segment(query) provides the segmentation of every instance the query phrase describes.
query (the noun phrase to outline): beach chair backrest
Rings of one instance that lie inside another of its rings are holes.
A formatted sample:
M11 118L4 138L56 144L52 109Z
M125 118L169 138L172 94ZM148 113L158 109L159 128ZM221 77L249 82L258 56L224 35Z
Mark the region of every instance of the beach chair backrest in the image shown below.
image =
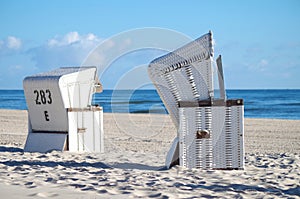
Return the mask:
M178 105L180 101L195 101L213 98L213 77L212 73L213 55L213 42L212 33L210 32L193 41L178 49L152 61L148 68L148 73L169 113L176 127L179 127L179 114Z

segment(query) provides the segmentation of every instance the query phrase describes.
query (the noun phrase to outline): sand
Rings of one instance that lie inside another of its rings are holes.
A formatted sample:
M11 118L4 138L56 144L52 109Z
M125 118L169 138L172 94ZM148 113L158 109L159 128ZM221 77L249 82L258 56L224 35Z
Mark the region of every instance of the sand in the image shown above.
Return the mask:
M82 153L60 152L54 151L50 153L24 153L23 149L27 134L27 111L0 110L0 190L1 198L146 198L266 198L300 198L300 120L250 119L245 119L245 143L246 157L245 170L231 171L188 169L176 166L168 170L164 168L165 157L171 142L177 133L168 115L146 114L120 114L104 113L105 153L101 154L93 153Z

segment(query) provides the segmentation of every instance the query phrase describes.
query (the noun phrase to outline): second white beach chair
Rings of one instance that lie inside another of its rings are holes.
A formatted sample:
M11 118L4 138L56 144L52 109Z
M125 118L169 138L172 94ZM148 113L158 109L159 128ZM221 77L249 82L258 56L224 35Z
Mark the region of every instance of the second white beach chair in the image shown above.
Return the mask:
M28 109L28 135L24 149L24 151L31 152L46 152L54 150L64 151L65 150L76 152L80 151L95 152L104 152L103 113L103 109L99 106L92 106L92 97L95 92L102 92L102 87L97 77L97 67L64 67L50 71L26 77L23 82L25 96Z
M212 33L210 32L201 37L174 51L156 59L151 62L148 68L148 73L167 109L174 123L178 130L177 135L166 158L166 165L168 168L179 162L180 165L190 168L217 169L243 169L244 165L244 123L243 125L244 114L243 99L227 100L224 85L223 73L221 57L219 56L215 63L213 59L214 58ZM214 75L219 84L214 86Z

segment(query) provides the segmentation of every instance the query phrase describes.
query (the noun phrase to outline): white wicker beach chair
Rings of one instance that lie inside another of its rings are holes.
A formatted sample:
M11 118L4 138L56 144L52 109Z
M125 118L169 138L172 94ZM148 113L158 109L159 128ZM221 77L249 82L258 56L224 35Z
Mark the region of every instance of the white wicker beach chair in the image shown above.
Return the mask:
M148 73L169 113L178 131L177 135L166 158L166 166L169 167L175 164L179 161L179 165L191 168L218 169L242 169L244 165L243 124L243 100L226 100L224 85L221 57L217 58L217 67L215 67L213 48L213 42L212 33L210 32L201 37L174 51L151 62L148 68ZM217 75L219 82L219 98L214 97L213 74L214 69Z

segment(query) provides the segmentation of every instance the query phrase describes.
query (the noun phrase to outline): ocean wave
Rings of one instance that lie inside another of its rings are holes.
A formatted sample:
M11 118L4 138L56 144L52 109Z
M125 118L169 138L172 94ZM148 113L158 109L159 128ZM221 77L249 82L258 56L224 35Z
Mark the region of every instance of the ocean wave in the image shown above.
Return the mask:
M300 101L299 103L295 103L291 102L292 103L279 103L274 105L283 106L299 106L300 108Z
M130 111L130 113L150 113L153 114L151 113L156 114L167 114L166 110L164 109L153 109L149 110L145 109L143 110L138 110Z

